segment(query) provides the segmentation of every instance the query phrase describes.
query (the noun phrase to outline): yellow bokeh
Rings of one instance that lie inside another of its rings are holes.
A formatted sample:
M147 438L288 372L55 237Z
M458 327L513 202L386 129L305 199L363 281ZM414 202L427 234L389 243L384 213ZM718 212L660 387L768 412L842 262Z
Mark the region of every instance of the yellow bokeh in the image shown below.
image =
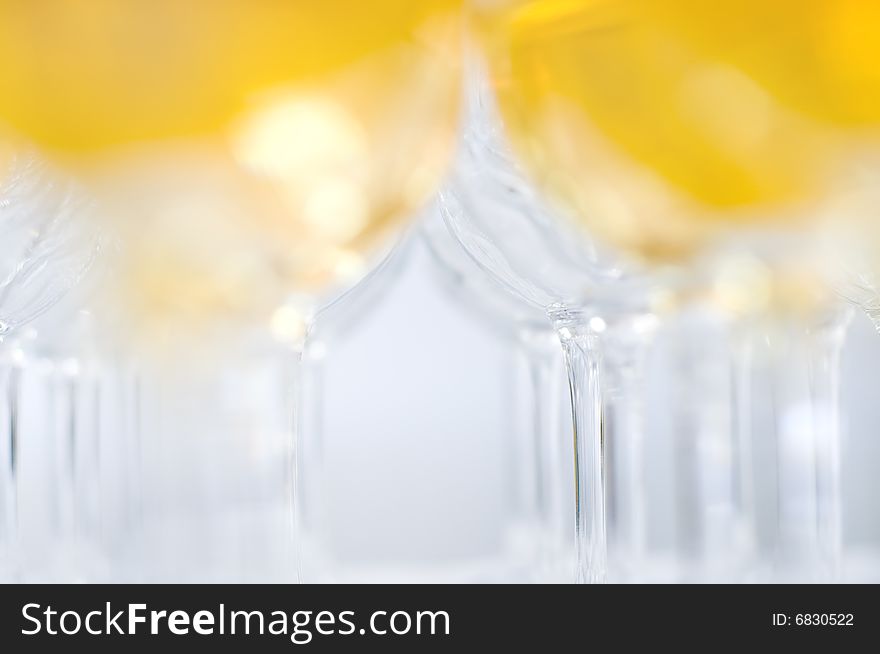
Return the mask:
M880 5L870 0L575 0L478 1L477 24L487 51L495 89L515 144L539 182L598 234L619 246L648 258L675 258L687 255L719 230L746 224L802 219L819 212L825 198L839 188L860 148L876 140L880 117Z
M253 95L288 83L320 80L325 75L393 45L417 40L419 28L431 17L460 5L454 0L320 0L152 0L148 3L135 0L1 0L0 5L0 116L46 148L81 151L152 140L212 133L244 111Z

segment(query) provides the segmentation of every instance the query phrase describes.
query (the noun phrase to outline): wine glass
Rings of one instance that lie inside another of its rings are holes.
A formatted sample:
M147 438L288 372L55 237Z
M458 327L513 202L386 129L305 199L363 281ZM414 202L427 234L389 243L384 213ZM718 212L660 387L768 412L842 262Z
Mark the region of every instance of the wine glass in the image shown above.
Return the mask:
M845 220L849 214L868 212L870 194L855 173L869 163L875 141L877 82L870 72L875 46L870 7L861 2L827 3L559 2L557 1L476 2L475 23L507 130L520 159L560 213L656 273L679 270L673 289L673 306L694 297L732 317L751 339L765 331L776 346L764 360L772 370L778 405L766 426L780 453L775 475L780 498L775 545L780 559L829 563L836 557L834 506L836 419L835 385L823 377L839 350L841 328L804 329L831 304L821 263L822 247L815 224ZM811 478L823 497L804 498ZM813 361L804 372L789 364L792 359Z
M500 131L492 97L485 92L478 70L472 81L467 126L451 181L442 191L442 207L447 226L474 263L522 303L542 314L561 339L569 376L575 433L577 485L576 511L577 577L580 581L602 581L605 577L605 474L613 468L619 504L637 504L641 495L637 443L642 437L644 410L641 378L657 323L652 311L655 284L554 218L552 210L534 190L510 153L504 134ZM611 536L637 547L636 529L611 515ZM616 459L606 446L627 441L627 447L615 447ZM599 319L593 305L603 305L607 309ZM598 387L600 376L605 392L600 396ZM640 512L632 505L630 516Z
M0 82L5 90L0 106L0 124L42 148L55 163L76 176L97 200L91 217L113 236L115 245L95 308L106 348L135 352L144 379L146 435L184 446L201 420L224 433L276 409L279 418L253 424L257 443L263 434L276 446L278 429L290 431L296 372L304 337L322 295L362 278L415 209L425 201L442 175L453 143L459 108L461 0L288 2L272 0L181 3L163 0L144 8L137 3L99 0L85 13L64 2L49 0L28 5L0 3ZM251 398L235 371L252 356L264 361L287 359L287 392L274 409L249 406L232 421L217 420L216 410L235 411L234 397ZM280 469L292 475L295 445L289 442L286 456L274 451ZM199 474L214 475L209 462Z

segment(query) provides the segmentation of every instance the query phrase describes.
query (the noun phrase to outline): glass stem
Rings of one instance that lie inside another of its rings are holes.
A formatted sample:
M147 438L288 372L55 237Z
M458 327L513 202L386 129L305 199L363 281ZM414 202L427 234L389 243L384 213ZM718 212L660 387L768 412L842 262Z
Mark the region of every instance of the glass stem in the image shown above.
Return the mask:
M0 401L0 581L13 581L18 577L16 548L18 544L18 482L17 475L19 443L19 370L15 362L4 357L10 352L0 352Z
M551 311L551 316L562 343L569 375L574 429L576 497L576 580L581 583L603 583L607 579L609 543L629 565L635 565L645 550L645 497L643 461L646 407L645 376L649 353L657 326L656 317L646 313L634 312L600 318L564 309Z
M752 413L752 444L755 460L755 485L775 494L775 507L756 507L756 518L764 548L768 549L775 579L787 580L794 575L801 581L804 570L817 579L833 579L839 572L841 549L840 446L839 370L840 356L850 312L842 306L813 314L805 326L804 320L780 317L770 319L761 331L752 331L751 338L754 348L753 366L757 366L750 378L752 388L749 406Z
M50 434L49 441L53 454L53 470L55 513L56 517L55 538L64 545L56 550L60 560L56 562L57 568L54 573L63 578L77 570L76 554L77 504L76 480L77 418L76 389L77 385L76 372L66 371L63 363L56 362L48 379L47 412L49 416Z
M303 406L304 390L304 344L300 344L289 351L283 392L289 418L287 463L288 479L288 494L290 526L291 550L294 558L292 566L297 584L305 582L311 574L310 567L307 563L307 551L305 538L309 531L310 508L307 503L308 488L311 484L311 477L316 471L306 462L312 454L310 444L304 442L302 437L304 418Z
M55 445L60 456L56 461L57 468L59 517L60 537L66 544L65 560L59 572L65 577L79 582L99 580L104 571L99 569L104 512L102 506L102 442L111 436L102 434L102 383L101 373L87 360L81 358L60 363L54 381L53 404L50 408L56 416L54 437Z
M599 374L600 358L597 335L582 325L564 320L556 322L566 361L572 406L575 488L575 536L576 562L575 579L577 583L605 583L607 571L607 551L605 515L605 463Z
M672 359L667 368L673 376L668 384L671 394L667 399L671 420L674 484L674 539L678 565L676 581L712 580L727 581L738 579L750 549L740 498L739 440L736 426L740 417L733 414L733 401L741 392L731 374L731 359L731 342L728 322L707 308L698 305L684 308L670 323L671 346L667 350Z
M811 403L816 428L815 432L816 528L820 555L827 563L832 577L837 578L840 573L843 537L842 532L841 459L840 359L847 329L852 316L852 308L841 304L819 315L807 333L807 355Z
M753 376L755 369L755 344L735 328L730 334L731 348L729 365L730 381L730 406L731 462L733 474L733 484L732 493L736 518L739 529L738 537L743 549L743 578L748 581L748 575L753 572L755 558L757 554L759 513L757 504L755 458L755 442L753 395L754 391Z

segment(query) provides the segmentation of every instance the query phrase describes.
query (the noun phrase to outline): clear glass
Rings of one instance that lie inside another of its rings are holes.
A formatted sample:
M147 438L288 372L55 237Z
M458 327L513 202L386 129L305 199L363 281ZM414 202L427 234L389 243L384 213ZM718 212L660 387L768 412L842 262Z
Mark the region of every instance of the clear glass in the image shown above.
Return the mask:
M511 160L492 105L476 70L472 83L467 125L451 183L442 193L443 209L448 228L475 263L499 285L544 313L549 324L558 332L567 358L574 425L577 491L575 537L578 554L575 577L578 581L601 582L606 578L606 466L604 453L610 441L640 440L633 431L642 423L640 401L632 395L640 377L641 353L650 341L650 328L636 340L626 336L634 324L645 326L652 323L650 304L654 284L623 267L556 218L542 202ZM599 394L606 374L602 364L606 348L613 365L607 365L610 376L622 372L616 365L627 361L625 384L617 385L607 410L617 410L617 420L602 422L604 398Z
M566 311L564 318L557 319L568 371L574 433L576 493L575 504L575 581L579 583L604 583L607 575L606 474L606 434L604 428L600 390L599 356L597 352L597 338L588 325L585 330L581 321L568 321L569 315Z
M372 280L395 275L403 250L395 248L362 282L328 303L318 316L334 315L322 337L279 343L277 330L240 330L169 359L140 357L104 338L103 312L91 309L102 299L103 277L112 273L112 260L101 259L75 293L32 323L22 335L24 428L28 435L27 502L31 516L21 537L27 544L28 558L22 561L23 578L33 581L96 581L289 582L311 578L310 519L321 510L323 488L312 483L321 479L321 424L310 409L324 391L319 368L333 329L349 330L353 319L361 319L385 287Z
M764 393L751 393L750 411L766 400L770 417L750 422L751 442L776 442L773 471L779 511L773 522L786 536L773 539L782 558L793 564L821 550L833 561L839 511L834 506L839 414L835 397L837 328L827 328L826 303L832 281L827 269L827 232L855 232L856 240L830 254L851 264L853 252L868 252L868 261L877 262L876 193L880 85L875 77L862 73L876 59L877 25L874 9L865 3L731 2L554 2L550 0L477 2L474 20L508 132L531 176L565 216L623 252L638 257L658 273L674 265L693 277L670 286L677 308L712 303L768 347L752 347L750 365L763 368ZM700 430L703 418L693 408L682 415L687 431ZM874 283L858 264L859 285L870 293ZM688 355L681 361L684 376L695 370Z
M790 243L785 235L749 235L684 266L656 268L649 274L610 255L546 206L512 160L490 98L481 86L476 72L468 122L452 181L442 194L447 225L464 249L486 274L518 297L542 309L561 337L568 362L574 416L578 479L576 533L579 580L742 580L754 571L757 522L753 503L763 497L754 486L752 442L763 437L765 427L752 420L746 369L756 360L739 358L749 351L733 335L753 318L764 321L775 313L749 313L757 284L771 284L770 294L784 295L786 289L773 289L773 267L742 253L763 248L770 262L779 243ZM646 385L651 360L658 358L658 346L666 362L662 377L665 404L649 406L657 390ZM656 458L655 433L658 423L665 423L662 455L670 460L662 473ZM802 299L796 282L787 300L796 306ZM667 478L664 489L647 485L646 478ZM668 516L664 528L656 528L656 515ZM757 282L750 275L752 265L759 270Z
M440 181L448 161L458 123L462 0L403 3L351 2L197 3L182 10L178 2L160 0L150 8L152 20L145 23L138 7L101 2L84 14L61 2L49 2L51 19L29 6L0 3L0 119L4 132L40 146L50 159L88 188L93 199L84 218L112 236L112 245L102 252L103 273L77 309L93 314L96 325L87 345L96 351L69 353L75 374L54 358L57 339L66 340L49 327L38 341L51 361L44 386L59 424L46 426L64 461L58 471L65 537L80 542L81 502L90 502L79 460L82 452L94 452L98 408L89 398L109 367L131 363L136 382L132 435L137 438L139 490L130 509L144 525L139 570L149 579L185 578L187 568L163 553L172 544L161 537L172 528L200 543L227 522L246 533L240 515L216 516L213 507L246 510L245 503L276 492L286 470L288 537L268 533L261 541L288 548L299 516L293 505L299 414L295 409L303 339L324 295L361 279ZM193 567L192 575L220 573L239 580L244 543L239 537L207 549L222 559ZM260 483L232 464L247 461L255 474L266 461L248 459L258 450L276 457ZM17 314L0 311L0 330L5 330ZM212 443L207 432L215 432L213 456L197 459ZM15 268L20 277L32 272L31 260ZM97 380L84 373L98 360ZM183 461L192 465L192 478L186 481ZM80 103L64 103L73 90ZM254 559L271 562L272 552ZM19 85L24 77L40 83ZM120 42L120 29L132 37Z

